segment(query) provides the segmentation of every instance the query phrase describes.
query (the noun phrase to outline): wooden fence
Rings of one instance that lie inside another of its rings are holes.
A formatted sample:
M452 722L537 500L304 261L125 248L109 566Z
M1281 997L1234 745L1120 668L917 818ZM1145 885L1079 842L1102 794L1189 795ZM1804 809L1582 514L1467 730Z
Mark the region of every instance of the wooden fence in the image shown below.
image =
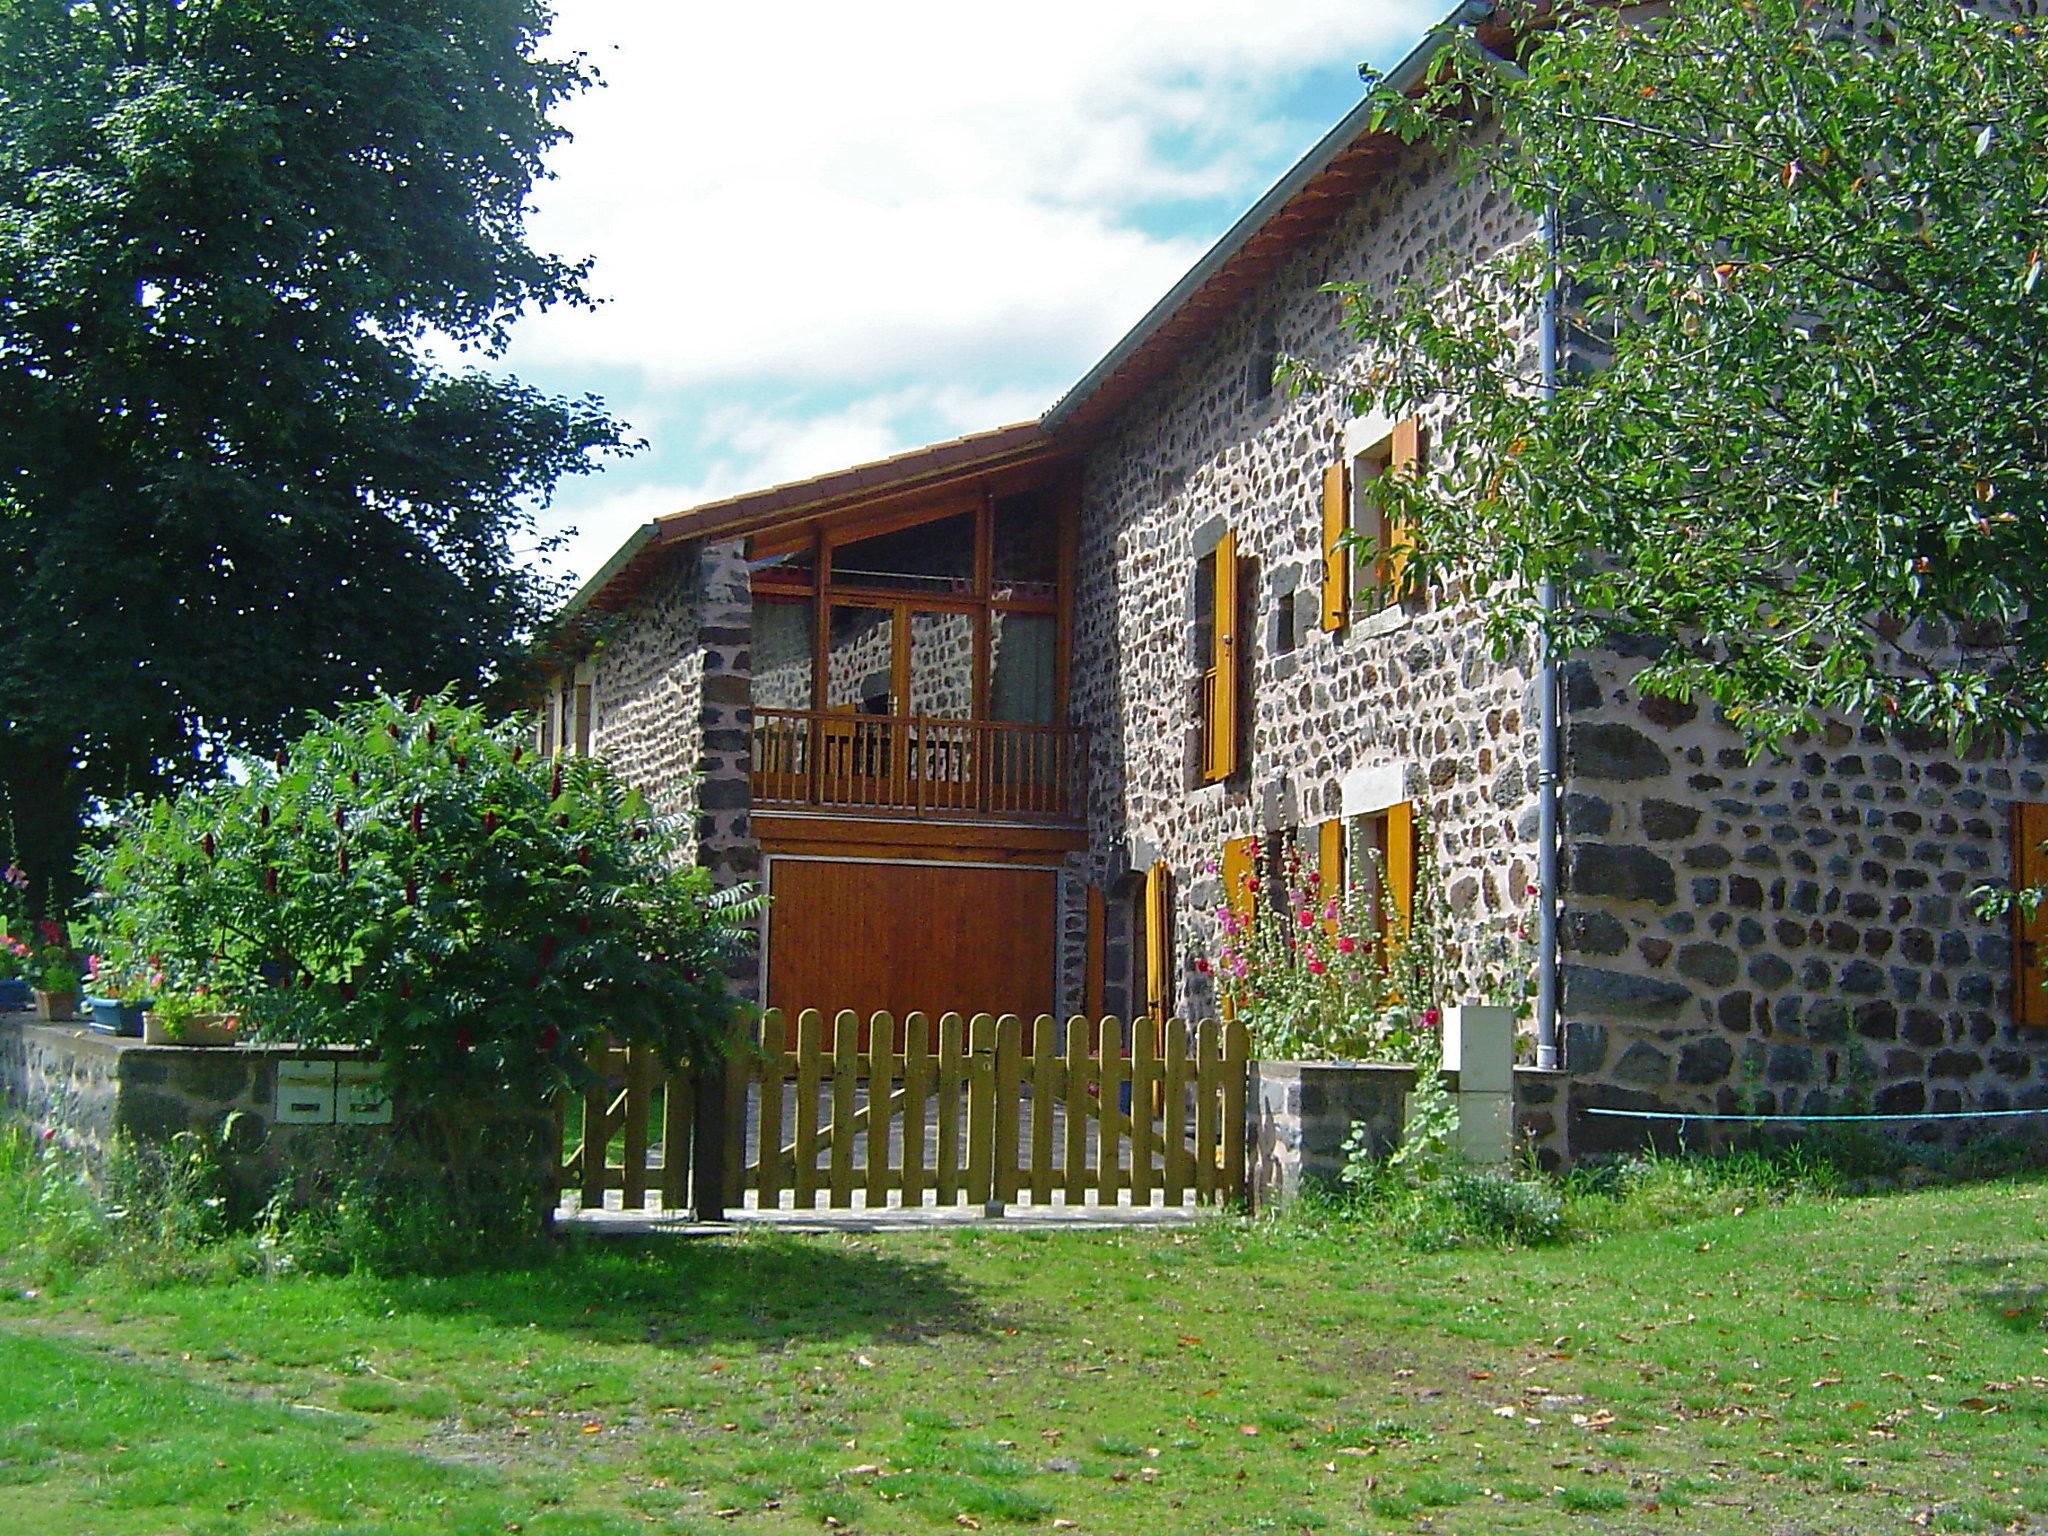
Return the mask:
M801 1013L793 1028L779 1011L770 1011L724 1072L717 1126L693 1124L695 1087L680 1074L664 1074L646 1053L613 1050L595 1062L602 1082L583 1099L579 1140L565 1150L561 1182L587 1210L603 1207L616 1189L622 1208L676 1210L689 1206L692 1145L711 1141L722 1176L723 1205L760 1211L1010 1204L1132 1206L1210 1204L1241 1199L1245 1190L1245 1097L1249 1056L1243 1024L1069 1019L909 1014L900 1024L889 1015Z

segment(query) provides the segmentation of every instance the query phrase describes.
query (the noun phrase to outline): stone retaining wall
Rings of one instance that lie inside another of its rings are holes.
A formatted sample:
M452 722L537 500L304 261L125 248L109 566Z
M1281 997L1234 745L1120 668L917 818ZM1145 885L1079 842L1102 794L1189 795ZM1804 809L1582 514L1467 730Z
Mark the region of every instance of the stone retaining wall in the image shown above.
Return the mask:
M89 1166L103 1167L118 1144L163 1147L185 1132L221 1149L223 1166L245 1199L259 1204L288 1170L362 1167L377 1160L423 1173L445 1167L448 1146L509 1183L524 1179L538 1189L553 1179L560 1135L552 1114L495 1104L427 1109L399 1098L390 1125L280 1124L275 1116L279 1064L290 1061L351 1061L360 1057L351 1050L249 1045L213 1048L154 1046L69 1025L45 1025L20 1015L0 1017L0 1099L34 1128L84 1156Z

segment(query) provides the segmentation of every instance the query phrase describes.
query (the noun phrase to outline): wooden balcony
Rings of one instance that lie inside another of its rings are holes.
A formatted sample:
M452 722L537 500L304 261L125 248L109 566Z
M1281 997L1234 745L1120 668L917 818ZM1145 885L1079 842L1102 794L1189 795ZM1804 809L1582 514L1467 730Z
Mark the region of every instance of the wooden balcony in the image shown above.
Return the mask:
M753 713L752 789L755 808L1076 824L1082 819L1084 762L1080 732L1067 727L756 708Z

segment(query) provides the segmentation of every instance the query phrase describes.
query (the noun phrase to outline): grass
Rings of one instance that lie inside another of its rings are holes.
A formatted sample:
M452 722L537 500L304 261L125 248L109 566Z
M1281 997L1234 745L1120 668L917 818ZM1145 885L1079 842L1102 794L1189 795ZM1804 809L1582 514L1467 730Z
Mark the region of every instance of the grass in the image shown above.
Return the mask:
M1726 1178L1671 1174L1662 1226L1629 1204L1571 1244L1416 1254L1353 1222L1216 1220L1187 1231L951 1233L572 1243L547 1263L444 1278L301 1277L231 1280L99 1263L42 1283L0 1250L0 1448L0 1532L523 1533L1017 1529L1109 1532L1879 1532L2021 1530L2048 1520L2048 1182L2029 1178L1852 1198L1750 1198Z

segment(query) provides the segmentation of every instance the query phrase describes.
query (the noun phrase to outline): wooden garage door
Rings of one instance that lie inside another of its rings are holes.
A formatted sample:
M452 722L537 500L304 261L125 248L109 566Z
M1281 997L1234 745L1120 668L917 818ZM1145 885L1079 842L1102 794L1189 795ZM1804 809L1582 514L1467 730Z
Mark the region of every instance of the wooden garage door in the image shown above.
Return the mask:
M882 1009L900 1018L910 1011L1015 1013L1026 1018L1053 1011L1055 1000L1055 872L1044 869L823 861L778 856L770 864L768 1002L794 1019L802 1009L855 1009L863 1018Z

